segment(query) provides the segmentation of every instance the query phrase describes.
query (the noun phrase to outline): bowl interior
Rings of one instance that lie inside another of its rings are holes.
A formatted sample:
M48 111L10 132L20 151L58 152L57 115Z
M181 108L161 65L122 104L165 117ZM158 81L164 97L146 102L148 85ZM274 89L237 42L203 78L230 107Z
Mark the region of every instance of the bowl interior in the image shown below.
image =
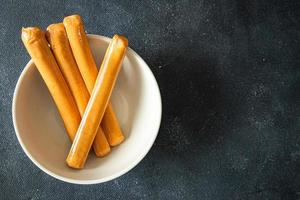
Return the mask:
M71 145L63 125L62 121L48 90L34 64L29 62L22 74L19 80L15 91L13 107L13 115L16 132L19 140L25 152L37 166L47 173L61 180L74 183L88 184L93 183L97 183L110 180L123 174L132 168L144 157L151 147L156 137L160 123L161 115L161 100L159 90L153 75L145 63L133 50L129 49L127 53L114 90L111 99L121 127L127 139L121 145L114 147L109 155L103 158L98 158L92 153L90 154L84 169L80 170L71 169L66 165L65 160ZM109 42L109 39L101 36L90 35L89 40L93 54L99 67Z

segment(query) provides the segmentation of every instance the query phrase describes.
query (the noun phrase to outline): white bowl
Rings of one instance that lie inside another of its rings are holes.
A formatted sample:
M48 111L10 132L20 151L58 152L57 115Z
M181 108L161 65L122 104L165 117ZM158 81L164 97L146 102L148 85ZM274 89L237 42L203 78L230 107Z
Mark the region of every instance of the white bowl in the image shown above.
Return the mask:
M93 184L108 181L118 177L126 173L139 163L148 152L153 144L157 135L160 125L162 109L161 106L161 97L157 83L150 69L140 56L131 49L128 48L117 82L112 95L112 102L120 124L126 139L121 145L113 148L109 155L103 158L98 158L91 153L83 170L75 170L68 167L65 162L71 144L68 138L59 114L46 86L43 81L33 62L29 61L22 73L16 86L13 99L12 111L14 127L18 140L27 156L31 159L33 163L46 173L60 180L72 183L81 184ZM110 39L102 36L93 35L89 35L89 41L98 67L99 67L109 43Z

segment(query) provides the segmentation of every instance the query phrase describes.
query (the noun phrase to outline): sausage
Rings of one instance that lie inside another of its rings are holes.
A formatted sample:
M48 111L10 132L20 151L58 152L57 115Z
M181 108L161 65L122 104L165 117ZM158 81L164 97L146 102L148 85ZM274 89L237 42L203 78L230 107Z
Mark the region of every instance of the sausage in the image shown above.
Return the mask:
M59 23L57 24L53 24L47 27L46 37L49 43L55 58L62 73L74 97L76 103L82 117L90 96L90 95L85 85L73 56L66 33L63 23ZM94 151L97 156L103 156L107 155L110 151L110 147L105 136L103 131L101 127L99 127L98 131L93 144Z
M27 50L35 64L44 81L47 86L50 93L55 103L64 123L67 133L72 142L75 137L76 132L81 120L81 117L76 105L76 103L66 82L47 43L44 32L40 28L34 27L22 28L21 38Z
M78 15L73 15L65 18L63 22L65 27L74 56L78 66L87 88L90 93L92 92L97 77L98 71L90 49L84 28L84 26L80 16ZM115 146L123 142L125 138L122 132L120 127L116 116L113 110L113 105L109 102L104 115L101 125L108 141L111 146Z
M91 147L93 141L96 134L96 131L102 119L110 97L126 51L128 44L127 38L121 36L115 35L112 40L107 50L101 66L100 71L97 77L96 82L86 109L79 127L75 138L67 158L66 161L70 167L78 169L83 168L89 151Z

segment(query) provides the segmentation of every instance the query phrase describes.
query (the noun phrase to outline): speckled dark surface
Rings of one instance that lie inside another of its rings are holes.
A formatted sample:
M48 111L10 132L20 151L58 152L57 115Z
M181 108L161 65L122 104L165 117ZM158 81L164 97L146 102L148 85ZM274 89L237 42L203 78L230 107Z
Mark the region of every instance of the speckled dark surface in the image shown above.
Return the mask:
M3 1L0 5L0 151L0 199L176 199L300 199L300 4L298 0L283 1L260 0L248 1L243 0L205 1L144 1L108 1L100 2L96 1L67 1L63 3L59 1ZM12 96L18 77L29 58L20 40L20 27L38 25L44 28L51 23L61 21L63 17L74 13L80 13L85 21L88 32L109 36L118 33L128 36L131 47L139 53L149 65L159 83L163 104L163 117L158 137L150 152L138 166L124 176L107 183L89 186L81 186L64 183L49 176L40 170L26 157L17 140L13 127L11 113Z

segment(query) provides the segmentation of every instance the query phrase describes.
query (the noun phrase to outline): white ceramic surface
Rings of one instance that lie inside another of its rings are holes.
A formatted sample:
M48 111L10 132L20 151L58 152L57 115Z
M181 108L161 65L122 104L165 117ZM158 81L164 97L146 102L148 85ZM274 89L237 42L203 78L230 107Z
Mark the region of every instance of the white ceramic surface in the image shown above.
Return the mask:
M71 145L56 107L40 75L32 61L27 64L20 77L14 92L12 112L15 131L20 144L27 155L38 167L48 174L63 181L80 184L93 184L108 181L118 177L126 173L140 162L150 149L154 142L160 126L162 108L161 107L161 97L157 83L152 73L146 63L132 50L129 47L114 90L112 96L112 102L120 124L126 138L122 144L112 149L111 153L104 158L98 158L90 154L84 169L80 170L71 169L66 165L65 160ZM93 35L89 35L89 41L98 67L102 60L110 39L102 36Z

